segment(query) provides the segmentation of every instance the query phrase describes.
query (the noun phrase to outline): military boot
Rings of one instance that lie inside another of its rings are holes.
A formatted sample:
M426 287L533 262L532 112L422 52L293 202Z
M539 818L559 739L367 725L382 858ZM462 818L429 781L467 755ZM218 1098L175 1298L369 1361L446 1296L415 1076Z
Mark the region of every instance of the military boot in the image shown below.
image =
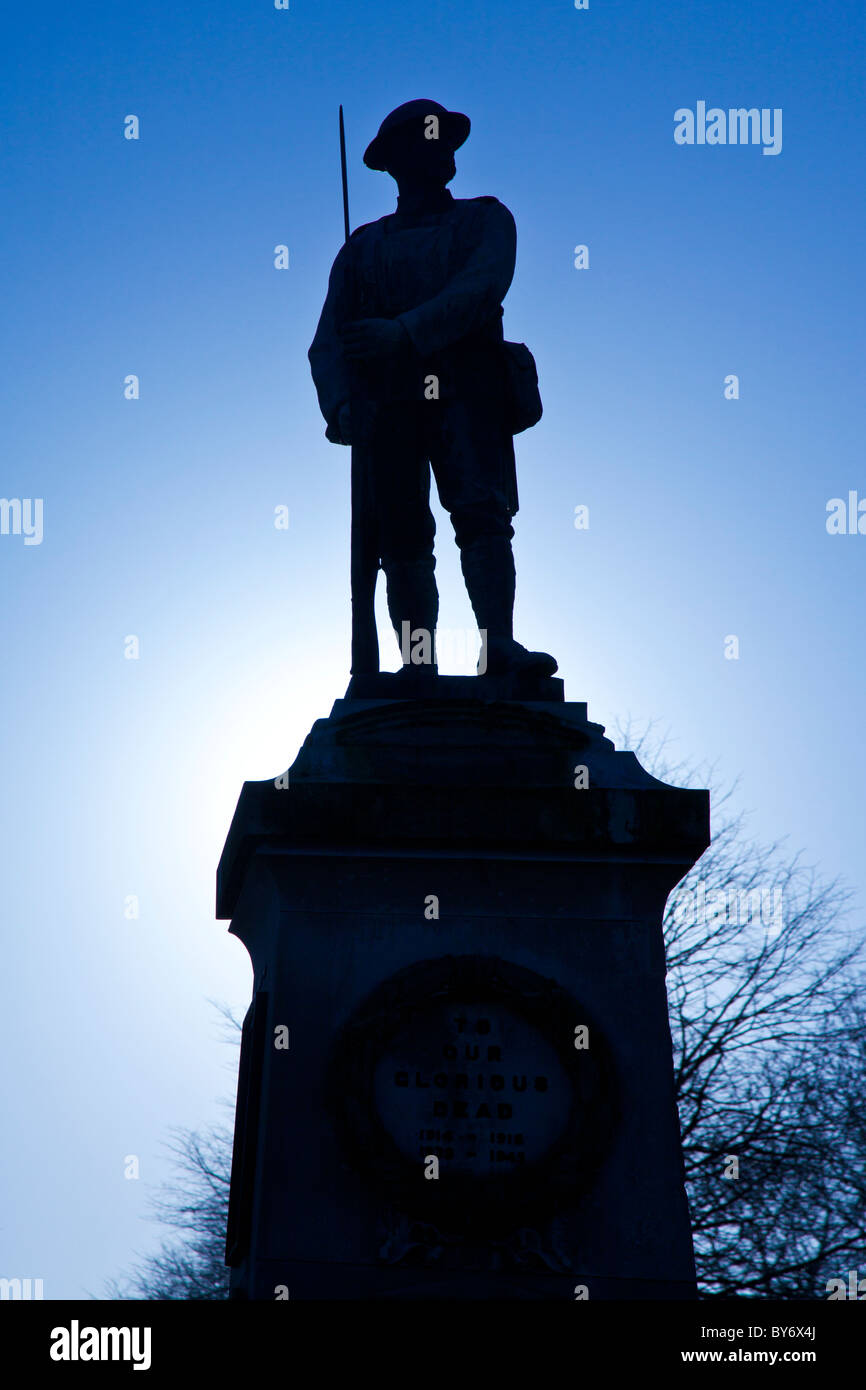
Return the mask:
M557 660L547 653L529 651L514 639L512 626L515 591L515 569L510 541L507 537L485 536L461 549L461 565L467 589L483 642L478 669L478 674L502 675L509 674L545 677L553 675L558 668Z
M425 684L438 675L435 641L438 616L438 592L434 575L435 560L430 557L416 562L394 562L385 566L388 610L401 652L402 664L400 675L407 685Z

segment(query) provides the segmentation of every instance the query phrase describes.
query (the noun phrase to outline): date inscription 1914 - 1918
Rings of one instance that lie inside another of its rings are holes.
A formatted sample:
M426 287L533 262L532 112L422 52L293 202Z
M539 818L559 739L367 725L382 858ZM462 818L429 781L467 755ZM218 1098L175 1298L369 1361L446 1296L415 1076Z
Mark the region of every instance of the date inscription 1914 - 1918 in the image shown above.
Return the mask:
M377 1108L389 1134L406 1157L421 1158L433 1153L449 1163L450 1171L480 1176L502 1164L521 1164L539 1159L556 1141L568 1120L572 1088L553 1047L525 1020L500 1003L492 1003L458 1014L446 1005L413 1022L393 1038L378 1063L375 1084Z

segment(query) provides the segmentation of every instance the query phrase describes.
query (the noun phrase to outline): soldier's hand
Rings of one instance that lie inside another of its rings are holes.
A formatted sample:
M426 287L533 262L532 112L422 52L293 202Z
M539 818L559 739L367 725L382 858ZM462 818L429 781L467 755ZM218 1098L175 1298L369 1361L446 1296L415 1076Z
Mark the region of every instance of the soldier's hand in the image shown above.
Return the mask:
M351 425L350 408L348 403L344 403L339 408L336 414L328 423L325 432L325 436L328 441L335 444L344 445L351 445Z
M343 349L347 357L354 359L380 358L395 354L410 345L411 341L405 327L399 321L380 318L370 318L352 322L344 326L341 335Z

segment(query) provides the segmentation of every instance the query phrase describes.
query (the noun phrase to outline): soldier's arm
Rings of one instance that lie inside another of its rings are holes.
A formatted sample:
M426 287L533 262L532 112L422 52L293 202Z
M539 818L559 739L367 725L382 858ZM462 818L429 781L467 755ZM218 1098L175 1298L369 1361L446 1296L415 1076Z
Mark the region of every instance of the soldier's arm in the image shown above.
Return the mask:
M328 425L326 435L333 442L340 442L339 427L340 410L350 399L349 372L338 331L345 318L348 288L348 255L344 245L335 259L330 275L327 295L308 356L322 414Z
M439 294L399 316L418 352L425 357L446 347L499 316L502 301L513 279L516 256L516 225L510 212L499 200L492 199L479 203L481 214L480 237L462 267Z

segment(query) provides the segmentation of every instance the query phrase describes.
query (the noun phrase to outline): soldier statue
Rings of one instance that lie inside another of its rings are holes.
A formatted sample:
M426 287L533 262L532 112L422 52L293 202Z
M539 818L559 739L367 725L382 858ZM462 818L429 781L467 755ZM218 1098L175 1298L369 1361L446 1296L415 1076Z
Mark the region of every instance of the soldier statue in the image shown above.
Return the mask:
M387 116L363 157L368 168L389 173L398 185L397 211L353 231L333 263L328 292L309 356L328 441L352 446L353 510L353 673L379 670L372 595L379 566L386 575L388 611L403 652L404 676L413 674L405 636L436 631L438 609L434 553L435 522L429 506L430 468L454 527L464 579L483 642L482 652L488 675L551 676L558 667L552 655L529 651L513 639L512 616L515 591L512 519L518 508L513 433L536 421L541 411L532 356L524 346L504 342L501 305L515 272L516 228L511 212L494 197L455 199L446 186L456 175L454 153L469 136L470 119L429 99L407 102ZM363 554L372 565L372 587L361 597ZM365 600L372 633L358 630ZM426 674L435 676L435 648Z

